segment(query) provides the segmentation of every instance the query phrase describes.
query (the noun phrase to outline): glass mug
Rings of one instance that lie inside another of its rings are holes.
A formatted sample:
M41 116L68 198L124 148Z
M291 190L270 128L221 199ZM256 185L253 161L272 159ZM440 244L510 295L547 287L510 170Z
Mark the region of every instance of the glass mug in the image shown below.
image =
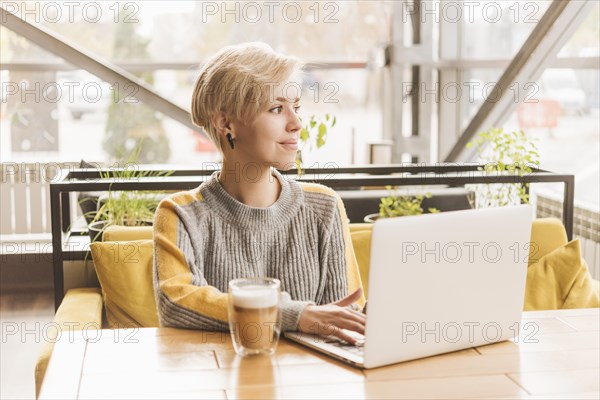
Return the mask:
M273 278L242 278L229 281L229 289L228 314L230 331L234 348L237 354L241 356L260 354L273 354L276 349L280 333L281 318L279 305L280 299L280 281Z

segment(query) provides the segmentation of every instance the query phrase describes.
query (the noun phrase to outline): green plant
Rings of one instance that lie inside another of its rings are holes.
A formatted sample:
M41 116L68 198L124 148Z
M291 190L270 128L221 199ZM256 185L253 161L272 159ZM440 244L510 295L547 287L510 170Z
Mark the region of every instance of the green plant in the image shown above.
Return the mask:
M491 128L487 131L479 133L474 141L467 143L467 149L476 146L479 156L479 162L485 166L478 169L487 175L506 175L523 176L533 172L533 167L538 167L540 163L540 158L534 138L528 136L521 130L517 132L505 133L502 128ZM517 184L487 184L467 185L474 189L477 208L501 206L520 203L529 203L528 184Z
M93 240L100 236L109 225L115 225L136 226L151 225L158 202L156 195L165 191L145 191L137 190L116 192L111 189L115 182L132 181L137 181L141 178L150 177L166 176L170 175L175 171L140 171L137 160L142 149L143 140L138 143L127 157L124 168L115 167L100 172L100 179L111 179L106 201L100 204L98 210L87 213L93 216L90 225L97 222L105 222Z
M414 196L408 195L398 195L397 191L392 190L392 186L387 185L386 188L390 194L386 197L381 198L379 208L379 217L384 218L413 215L419 215L423 213L422 203L425 198L430 198L433 196L429 192L423 195L418 195ZM435 208L428 208L429 213L437 213L440 211Z
M319 150L326 142L329 129L333 128L337 121L335 116L326 113L324 117L319 117L315 115L311 115L308 120L303 121L299 139L302 144L296 155L296 165L299 176L304 175L303 167L302 152L307 144L308 143L310 151L315 147Z

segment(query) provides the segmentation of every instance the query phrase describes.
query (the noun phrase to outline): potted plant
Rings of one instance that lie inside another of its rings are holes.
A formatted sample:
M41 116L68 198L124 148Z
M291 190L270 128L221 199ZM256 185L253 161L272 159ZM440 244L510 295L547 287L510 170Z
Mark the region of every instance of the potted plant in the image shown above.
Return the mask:
M110 225L139 226L152 225L154 214L161 197L166 192L158 191L141 191L137 190L127 191L112 191L112 184L116 181L136 180L146 177L166 176L171 175L174 171L140 171L136 162L142 148L142 141L140 141L128 156L124 168L111 168L105 171L100 171L100 179L113 179L107 193L98 200L97 210L84 214L87 220L91 216L91 221L88 225L89 234L92 241L101 240L104 230Z
M156 192L140 191L125 191L117 192L109 191L106 197L99 198L99 209L94 214L92 221L88 226L90 237L92 241L97 241L101 240L104 230L110 225L139 226L152 226L154 213L160 199L156 196Z
M302 144L300 149L298 149L296 156L296 164L298 175L301 176L304 174L303 166L302 153L307 142L311 151L314 147L319 150L326 142L329 129L333 128L337 121L335 116L326 113L324 117L319 117L315 115L311 115L309 119L303 122L299 139Z
M497 175L515 175L522 176L533 172L532 166L537 168L540 163L540 158L534 138L525 135L523 131L507 133L501 128L491 128L487 131L479 133L474 141L467 143L467 149L476 146L479 156L479 163L484 164L479 169L486 174ZM522 184L487 184L465 185L474 190L474 197L472 206L480 208L495 207L524 203L529 203L528 183Z
M365 216L364 221L369 223L373 223L379 218L385 218L415 215L421 215L424 211L422 207L422 203L425 198L431 198L431 193L416 195L398 195L397 190L393 190L391 186L387 185L386 188L390 194L386 197L381 198L379 206L379 213L375 213ZM432 207L428 208L428 213L437 213L441 210Z

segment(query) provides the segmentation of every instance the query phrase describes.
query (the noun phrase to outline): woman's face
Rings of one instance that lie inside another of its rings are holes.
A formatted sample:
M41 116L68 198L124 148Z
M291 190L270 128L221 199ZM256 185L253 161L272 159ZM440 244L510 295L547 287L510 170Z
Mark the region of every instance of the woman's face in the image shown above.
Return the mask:
M231 161L245 164L254 162L260 166L271 166L283 170L294 168L301 125L299 117L301 86L297 81L287 81L273 86L269 95L268 104L262 109L253 123L248 125L240 121L233 121L235 141L235 149L229 152Z

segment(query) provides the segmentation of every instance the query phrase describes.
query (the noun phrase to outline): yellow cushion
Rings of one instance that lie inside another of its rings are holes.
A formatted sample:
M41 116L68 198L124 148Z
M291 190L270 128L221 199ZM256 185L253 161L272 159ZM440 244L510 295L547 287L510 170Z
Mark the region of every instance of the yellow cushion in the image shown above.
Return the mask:
M96 242L91 244L92 255L105 303L107 324L111 328L136 327L158 327L159 325L153 287L153 240L136 240L135 241L113 242Z
M70 330L95 329L101 329L102 325L102 300L99 288L79 288L68 290L53 319L53 323L58 324L57 328L60 327L60 331L67 335ZM47 329L43 339L47 339L37 360L35 368L35 376L36 398L38 397L48 364L59 330L57 329Z
M372 228L373 223L352 223L348 225L351 233L353 232L365 230L369 230L369 232Z
M130 226L114 225L110 225L104 230L103 235L103 241L124 241L135 240L152 239L153 230L153 226Z
M532 225L531 236L531 240L529 260L529 266L554 250L566 245L568 241L565 229L561 221L555 218L541 218L534 220Z
M527 311L599 307L600 303L599 282L591 277L587 266L580 253L580 241L576 239L544 256L528 268L527 277L524 309Z
M357 262L359 267L359 271L365 296L368 296L368 287L367 283L368 281L369 267L371 248L371 231L370 227L368 229L354 230L351 229L351 236Z

